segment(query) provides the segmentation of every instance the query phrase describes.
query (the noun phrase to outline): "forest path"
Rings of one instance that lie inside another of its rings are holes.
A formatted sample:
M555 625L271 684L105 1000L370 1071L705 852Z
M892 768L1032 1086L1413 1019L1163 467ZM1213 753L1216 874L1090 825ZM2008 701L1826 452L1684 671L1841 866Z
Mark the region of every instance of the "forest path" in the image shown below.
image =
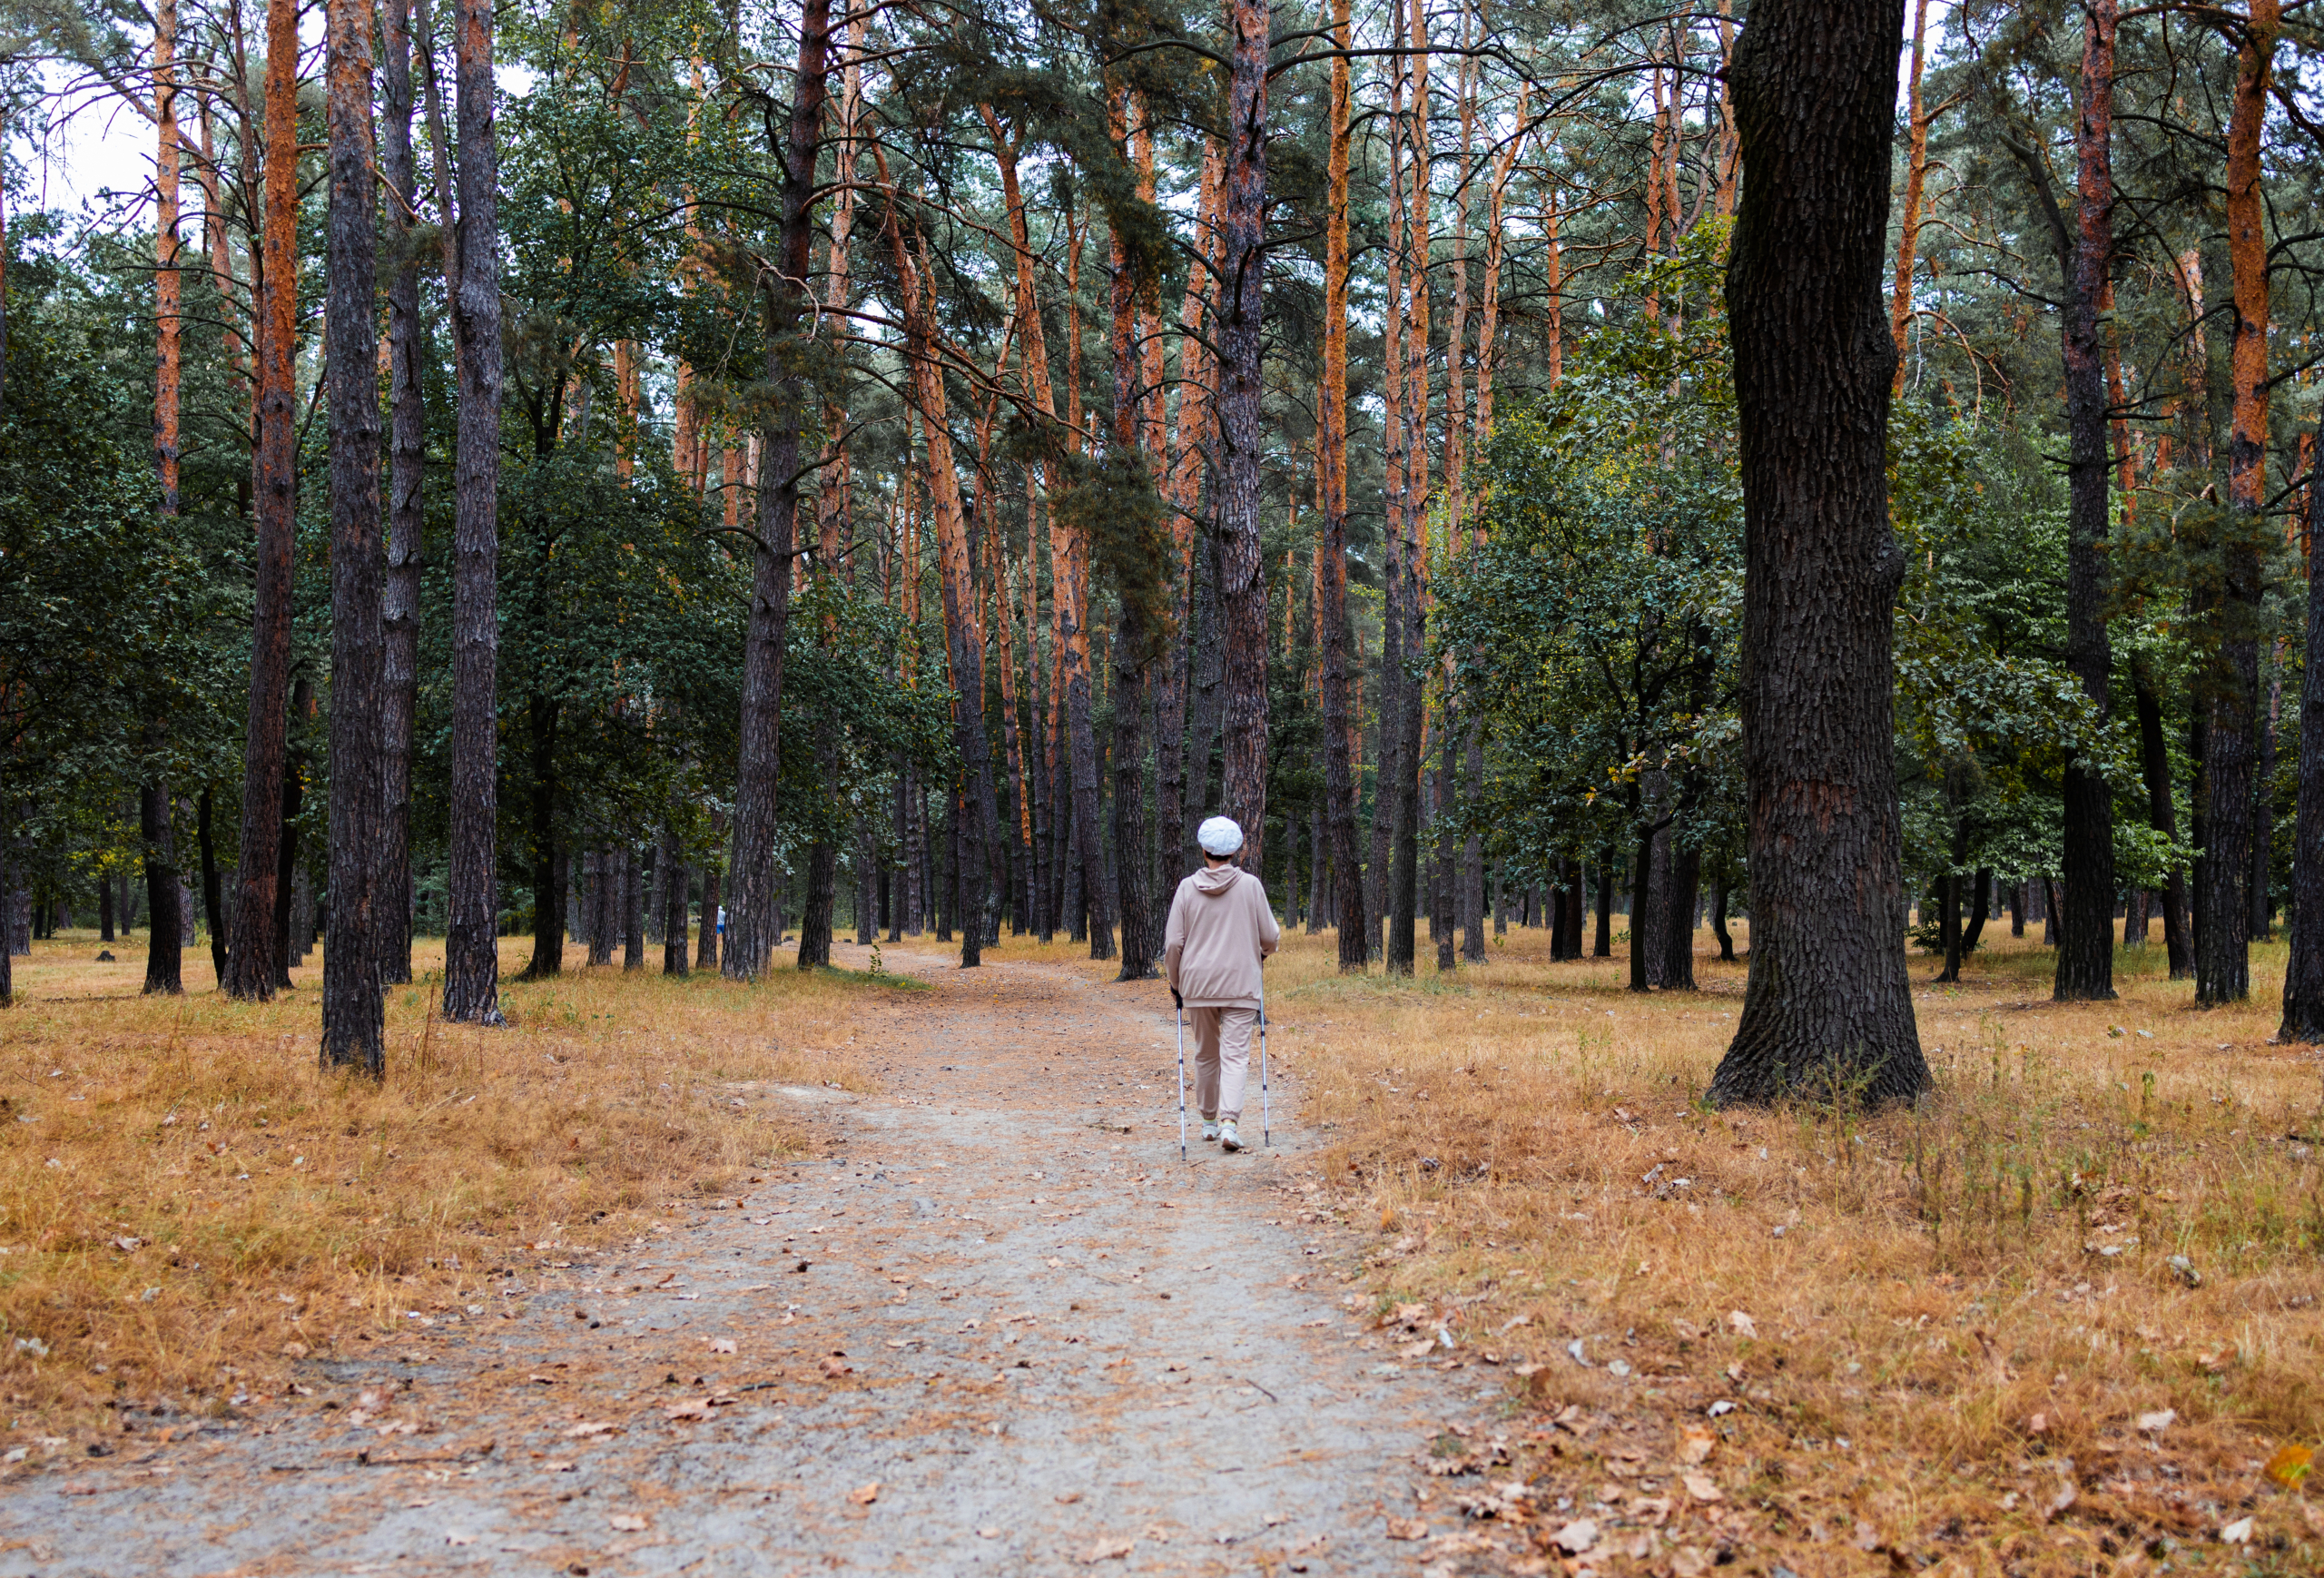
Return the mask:
M0 1506L0 1574L916 1573L1409 1572L1417 1546L1387 1542L1384 1519L1410 1516L1431 1420L1490 1415L1500 1388L1394 1362L1337 1276L1354 1244L1327 1225L1303 1226L1291 1161L1313 1142L1277 1070L1274 1147L1227 1157L1193 1134L1189 1164L1178 1160L1173 1019L1161 984L1103 985L1053 965L994 962L970 972L931 949L889 950L885 967L922 976L930 990L876 994L858 1020L856 1054L879 1071L881 1093L737 1086L734 1098L802 1110L825 1154L771 1169L743 1194L643 1245L521 1275L522 1318L467 1318L401 1350L302 1365L314 1395L72 1474L20 1483ZM869 951L839 948L840 963L861 968Z

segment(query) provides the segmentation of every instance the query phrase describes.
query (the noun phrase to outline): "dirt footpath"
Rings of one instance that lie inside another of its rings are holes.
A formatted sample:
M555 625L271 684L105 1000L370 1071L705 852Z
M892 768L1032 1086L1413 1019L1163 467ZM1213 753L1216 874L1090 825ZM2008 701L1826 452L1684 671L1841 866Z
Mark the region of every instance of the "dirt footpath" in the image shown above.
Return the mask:
M1354 1238L1301 1216L1295 1165L1315 1140L1278 1078L1273 1147L1229 1158L1192 1134L1193 1163L1179 1164L1171 1014L1163 987L1099 985L1036 964L960 971L932 950L886 958L931 982L868 1007L855 1051L881 1071L882 1094L737 1086L730 1099L803 1112L829 1154L773 1171L694 1221L617 1254L549 1253L466 1310L366 1356L310 1362L300 1396L221 1423L125 1417L122 1451L84 1471L17 1484L0 1505L0 1575L568 1573L1412 1573L1420 1546L1389 1540L1388 1521L1412 1518L1428 1438L1447 1421L1490 1422L1502 1390L1488 1370L1439 1370L1383 1344L1346 1282ZM1244 1129L1258 1141L1256 1078Z

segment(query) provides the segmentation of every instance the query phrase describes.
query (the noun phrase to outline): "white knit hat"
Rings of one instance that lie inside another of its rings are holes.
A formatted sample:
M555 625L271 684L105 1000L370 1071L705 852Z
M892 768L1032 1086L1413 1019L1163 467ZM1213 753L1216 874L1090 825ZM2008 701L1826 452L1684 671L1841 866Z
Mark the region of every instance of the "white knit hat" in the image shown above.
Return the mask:
M1234 854L1244 846L1245 837L1242 828L1232 819L1222 815L1210 817L1202 823L1198 830L1197 840L1201 847L1210 855L1222 858Z

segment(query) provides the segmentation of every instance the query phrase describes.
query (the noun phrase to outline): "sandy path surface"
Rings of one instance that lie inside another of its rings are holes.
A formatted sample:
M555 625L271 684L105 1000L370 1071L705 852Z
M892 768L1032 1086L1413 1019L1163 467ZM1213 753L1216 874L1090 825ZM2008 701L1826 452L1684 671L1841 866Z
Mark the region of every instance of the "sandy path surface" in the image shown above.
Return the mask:
M962 972L932 949L886 956L931 986L867 1003L856 1049L884 1082L875 1098L823 1089L736 1087L732 1097L804 1116L826 1154L767 1172L743 1194L626 1250L540 1257L465 1313L362 1356L307 1362L303 1396L207 1423L125 1415L121 1452L83 1471L17 1484L0 1505L0 1575L125 1574L1049 1573L1087 1570L1167 1573L1412 1572L1416 1547L1385 1538L1386 1519L1409 1517L1425 1477L1414 1461L1440 1421L1491 1419L1500 1391L1488 1372L1422 1368L1383 1342L1345 1282L1354 1240L1302 1209L1295 1163L1314 1140L1278 1077L1273 1148L1230 1158L1194 1138L1191 1165L1178 1162L1172 1020L1163 987L1096 985L1054 967L1000 964Z

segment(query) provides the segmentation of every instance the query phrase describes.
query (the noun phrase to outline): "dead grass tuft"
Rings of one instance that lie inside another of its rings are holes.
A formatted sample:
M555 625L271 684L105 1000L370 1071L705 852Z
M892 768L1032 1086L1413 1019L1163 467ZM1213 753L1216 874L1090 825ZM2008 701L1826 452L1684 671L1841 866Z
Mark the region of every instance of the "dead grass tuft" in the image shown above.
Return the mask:
M546 982L504 981L508 1030L483 1031L438 1021L440 947L421 949L422 980L388 995L389 1072L383 1088L317 1069L319 962L271 1005L236 1005L211 991L207 959L187 952L188 996L142 999L143 949L114 942L118 962L94 963L94 939L68 934L17 962L18 1005L0 1018L0 1374L12 1435L86 1429L107 1404L161 1396L214 1410L281 1391L295 1357L497 1318L515 1307L492 1280L518 1263L648 1232L742 1183L752 1168L804 1149L805 1132L770 1103L769 1081L870 1087L851 1047L853 1013L865 994L895 989L855 975L778 971L754 990L701 974L681 981L600 968Z

